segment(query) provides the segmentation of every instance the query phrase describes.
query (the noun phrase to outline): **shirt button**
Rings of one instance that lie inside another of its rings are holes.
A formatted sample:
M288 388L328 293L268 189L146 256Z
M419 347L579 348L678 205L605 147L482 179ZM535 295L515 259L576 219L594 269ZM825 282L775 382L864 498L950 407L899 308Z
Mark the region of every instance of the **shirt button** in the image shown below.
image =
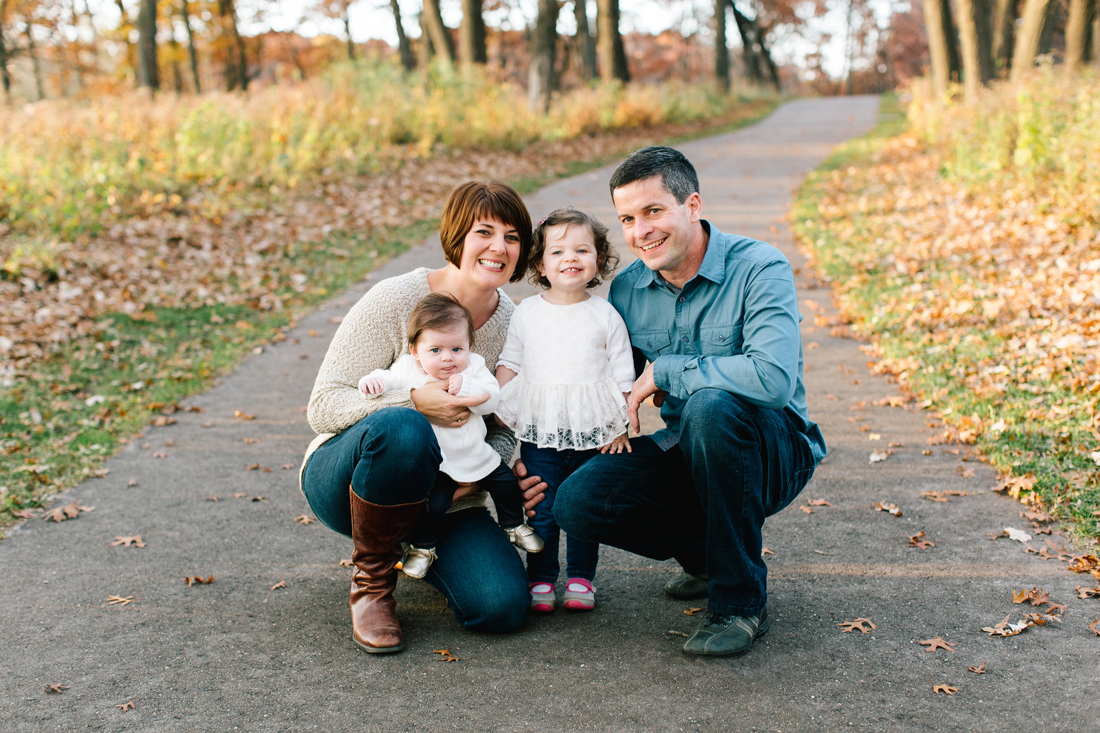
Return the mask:
M684 336L683 338L683 342L686 343L690 342L689 341L689 337L688 336Z
M647 342L647 346L652 346L652 342Z
M684 296L680 296L679 301L680 303L686 302L686 297Z

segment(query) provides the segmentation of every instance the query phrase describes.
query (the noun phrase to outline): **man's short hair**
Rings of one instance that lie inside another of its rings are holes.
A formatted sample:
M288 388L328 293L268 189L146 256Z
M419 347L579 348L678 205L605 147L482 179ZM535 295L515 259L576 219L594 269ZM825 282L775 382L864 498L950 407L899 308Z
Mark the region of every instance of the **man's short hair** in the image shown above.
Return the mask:
M679 151L666 146L650 146L636 151L626 158L617 168L610 179L610 189L613 198L615 190L634 182L660 175L664 189L675 197L679 204L683 204L690 195L699 192L699 184L696 170L689 160Z

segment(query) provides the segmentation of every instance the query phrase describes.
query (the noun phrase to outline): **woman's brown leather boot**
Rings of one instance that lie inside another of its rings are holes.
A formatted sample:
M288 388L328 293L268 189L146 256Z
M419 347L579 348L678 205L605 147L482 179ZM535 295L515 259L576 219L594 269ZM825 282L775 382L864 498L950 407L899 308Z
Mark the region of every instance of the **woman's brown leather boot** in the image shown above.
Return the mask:
M400 540L406 536L426 504L426 501L394 506L383 506L370 503L359 497L349 488L352 529L354 548L352 559L354 566L350 598L354 642L362 649L371 653L394 653L404 650L403 637L396 613L396 602L393 594L397 580L396 564L401 558Z

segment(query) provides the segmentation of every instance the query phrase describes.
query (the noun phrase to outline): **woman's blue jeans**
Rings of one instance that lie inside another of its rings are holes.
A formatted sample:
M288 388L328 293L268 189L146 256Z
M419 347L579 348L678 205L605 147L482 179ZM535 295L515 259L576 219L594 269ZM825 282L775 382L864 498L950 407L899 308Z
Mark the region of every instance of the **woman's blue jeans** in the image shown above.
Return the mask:
M329 528L352 537L348 486L361 498L373 504L392 506L426 500L437 478L442 455L428 420L411 408L388 407L371 414L320 446L310 457L303 475L303 491L316 517ZM475 508L447 514L440 531L436 559L424 580L441 591L448 600L457 621L467 628L500 633L514 630L524 622L529 604L526 575L521 558L487 510Z
M554 518L553 510L557 491L562 482L587 461L599 453L598 449L582 451L540 448L531 443L520 442L520 456L530 476L539 476L547 485L543 500L535 508L535 516L528 521L530 525L546 545L541 553L527 555L527 567L528 579L532 582L556 583L560 571L559 554L560 530ZM598 560L599 543L583 541L569 535L567 539L566 558L567 577L593 580Z
M558 490L554 514L558 523L570 536L607 544L654 559L676 558L688 573L709 575L709 612L743 616L758 614L765 606L767 568L761 556L763 520L788 505L809 481L815 467L810 445L782 410L767 410L722 390L702 390L691 396L684 407L679 444L663 451L650 437L631 439L632 453L597 455L568 478Z

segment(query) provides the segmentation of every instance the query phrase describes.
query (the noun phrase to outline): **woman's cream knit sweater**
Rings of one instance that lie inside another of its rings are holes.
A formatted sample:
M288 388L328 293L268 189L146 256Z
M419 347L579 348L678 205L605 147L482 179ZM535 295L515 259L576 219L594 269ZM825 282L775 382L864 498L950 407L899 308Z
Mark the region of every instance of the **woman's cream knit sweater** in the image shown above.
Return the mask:
M419 301L430 293L427 268L419 268L414 271L379 282L360 299L343 320L329 347L315 383L308 406L308 420L311 427L318 434L308 447L300 472L300 481L310 456L323 443L377 410L392 406L414 407L408 391L389 393L367 400L357 387L360 378L376 369L387 369L408 350L407 325L411 311ZM473 352L482 356L493 371L505 342L508 324L516 305L498 288L499 304L491 318L476 331ZM489 415L487 441L508 463L514 451L516 440L511 431L500 427ZM486 505L486 493L480 492L455 503L450 511Z

